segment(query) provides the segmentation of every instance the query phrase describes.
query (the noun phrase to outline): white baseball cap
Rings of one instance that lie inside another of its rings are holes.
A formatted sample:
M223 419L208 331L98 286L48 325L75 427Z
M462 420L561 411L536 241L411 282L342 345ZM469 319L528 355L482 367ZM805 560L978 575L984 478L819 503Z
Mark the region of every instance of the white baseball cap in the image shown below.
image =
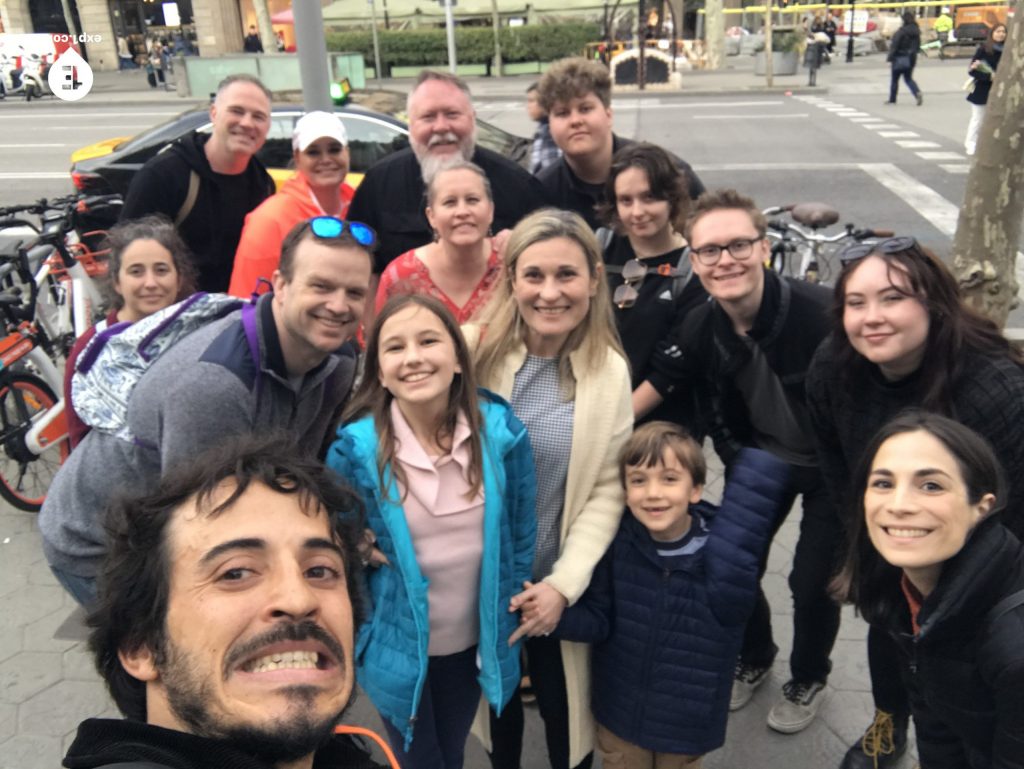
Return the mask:
M337 140L344 146L348 145L347 135L344 125L338 117L329 113L321 111L314 111L306 114L297 121L294 127L292 137L293 150L304 151L316 140L325 137L329 137Z

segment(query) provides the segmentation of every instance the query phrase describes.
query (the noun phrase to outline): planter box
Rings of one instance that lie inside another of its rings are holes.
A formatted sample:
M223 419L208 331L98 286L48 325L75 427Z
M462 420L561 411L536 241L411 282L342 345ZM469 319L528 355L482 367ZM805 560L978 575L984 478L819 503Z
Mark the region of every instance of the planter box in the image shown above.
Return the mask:
M796 75L798 70L799 62L799 53L794 51L782 52L773 51L773 76L779 76ZM766 74L766 65L765 52L762 51L755 54L754 61L754 74L762 76Z

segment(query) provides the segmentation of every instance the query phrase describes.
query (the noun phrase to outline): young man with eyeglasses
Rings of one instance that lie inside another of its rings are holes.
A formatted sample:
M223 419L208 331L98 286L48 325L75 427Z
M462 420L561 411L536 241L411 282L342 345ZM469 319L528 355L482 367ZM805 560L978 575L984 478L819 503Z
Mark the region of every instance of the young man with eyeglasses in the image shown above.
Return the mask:
M310 456L322 456L353 383L357 360L345 345L355 334L366 304L372 268L373 231L365 226L320 216L296 226L283 242L279 267L273 276L274 293L260 298L250 317L243 309L207 323L170 346L138 379L127 402L127 427L134 439L129 441L112 432L93 428L57 473L38 518L47 560L60 582L79 603L89 606L96 598L96 572L107 545L100 515L117 493L146 487L200 452L238 435L275 430L288 431Z
M780 507L775 530L782 524L797 495L802 496L803 518L789 582L794 600L794 641L790 659L791 677L768 716L768 726L783 733L798 733L812 723L822 702L831 663L829 657L839 628L839 609L826 592L841 543L842 526L820 473L804 388L807 369L819 344L828 334L831 292L822 286L779 276L764 266L769 254L765 219L752 200L730 189L701 195L688 218L684 232L691 246L691 264L712 301L690 312L669 342L658 351L643 406L651 407L680 393L695 392L705 427L727 469L742 447L756 447L770 452L790 464L789 496ZM772 638L770 609L762 589L748 624L734 682L730 710L742 708L769 676L778 649ZM762 555L760 570L763 577L767 562L767 552Z

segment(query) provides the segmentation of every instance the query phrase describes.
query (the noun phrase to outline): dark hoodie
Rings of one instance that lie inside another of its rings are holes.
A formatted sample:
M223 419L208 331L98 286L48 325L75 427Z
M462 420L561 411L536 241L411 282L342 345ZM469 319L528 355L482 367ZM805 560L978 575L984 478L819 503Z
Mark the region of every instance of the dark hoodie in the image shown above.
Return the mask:
M145 762L170 769L273 769L273 764L259 759L229 743L129 720L88 719L79 726L77 735L62 763L69 769L94 769L124 762ZM313 769L380 769L367 752L348 735L334 737L315 753Z
M253 156L242 174L231 175L217 173L212 170L203 149L210 135L194 133L180 139L148 161L133 179L127 194L120 219L124 221L149 214L160 213L175 221L185 202L188 192L190 173L194 169L200 179L198 196L189 214L177 229L193 253L198 273L198 289L210 292L223 292L228 289L235 255L246 215L275 191L274 182L260 161Z

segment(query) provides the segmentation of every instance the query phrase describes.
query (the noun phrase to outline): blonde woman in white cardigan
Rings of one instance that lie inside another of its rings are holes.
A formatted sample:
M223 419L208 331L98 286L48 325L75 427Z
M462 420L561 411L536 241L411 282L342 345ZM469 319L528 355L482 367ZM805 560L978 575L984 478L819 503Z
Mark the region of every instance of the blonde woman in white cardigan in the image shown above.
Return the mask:
M506 273L494 299L493 310L487 323L466 334L473 345L479 383L510 400L517 417L526 425L537 465L538 536L532 579L513 600L509 611L520 611L520 627L509 643L526 635L526 656L545 729L551 769L586 769L590 766L594 730L590 713L589 646L549 638L565 607L576 602L588 586L593 570L615 535L624 505L617 464L618 454L633 429L629 369L615 328L598 242L578 214L545 208L523 219L512 232L506 248ZM523 723L522 706L518 691L500 717L477 718L478 732L490 752L493 769L520 769Z

